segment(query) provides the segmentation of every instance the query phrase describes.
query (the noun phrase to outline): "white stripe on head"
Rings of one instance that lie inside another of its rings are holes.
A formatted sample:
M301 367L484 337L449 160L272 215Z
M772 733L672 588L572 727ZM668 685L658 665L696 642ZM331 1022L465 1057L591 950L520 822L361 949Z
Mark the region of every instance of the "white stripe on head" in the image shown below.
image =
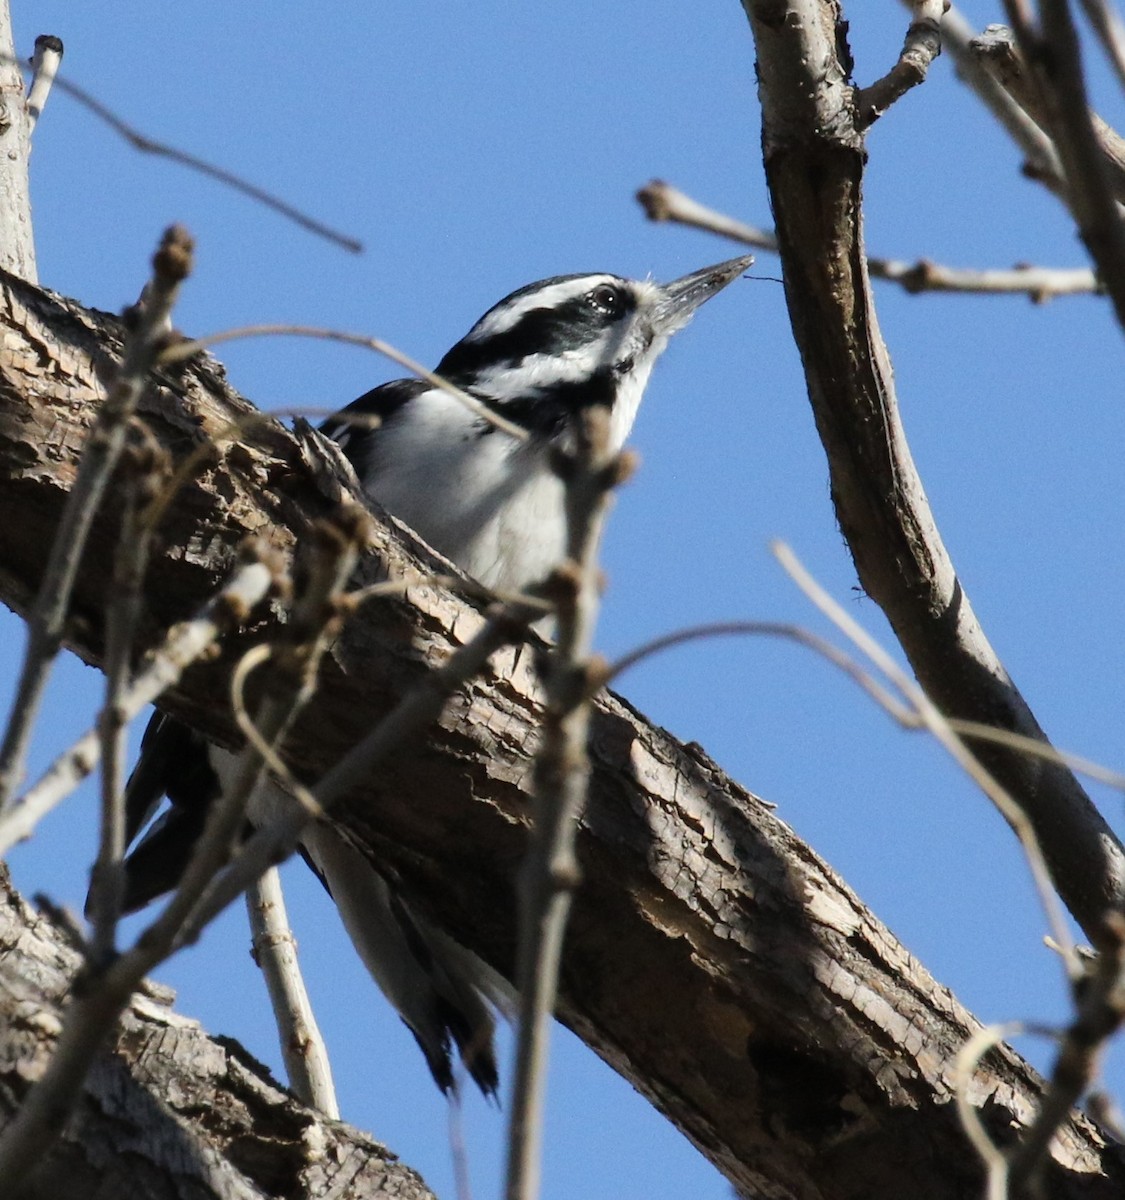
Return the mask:
M473 378L472 391L500 399L513 395L548 388L560 383L579 383L589 379L600 368L611 364L607 350L616 339L612 330L608 330L595 341L569 351L552 354L531 354L513 363L503 363L480 372Z
M526 314L537 309L555 307L585 294L601 284L621 284L620 278L611 274L593 274L566 278L545 286L534 286L500 302L477 322L463 340L474 342L483 341L514 328Z

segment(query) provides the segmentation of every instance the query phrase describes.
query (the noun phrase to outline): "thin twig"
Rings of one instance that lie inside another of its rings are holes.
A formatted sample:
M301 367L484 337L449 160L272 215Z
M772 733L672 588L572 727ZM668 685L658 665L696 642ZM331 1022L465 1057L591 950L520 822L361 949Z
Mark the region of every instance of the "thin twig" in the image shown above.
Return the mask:
M752 621L726 621L708 623L684 628L642 644L608 666L604 678L597 681L597 688L615 682L620 675L648 657L688 642L725 636L768 636L792 640L823 657L850 677L900 725L909 730L927 730L925 720L914 708L904 703L847 654L826 640L800 626L787 623ZM1047 742L1011 730L961 718L946 718L951 729L962 737L1004 746L1066 767L1121 792L1125 792L1125 775L1081 755L1061 750Z
M1119 323L1125 330L1125 221L1113 193L1101 146L1091 119L1078 36L1067 0L1039 0L1041 33L1037 35L1016 25L1017 38L1027 62L1032 66L1048 116L1048 126L1057 147L1067 181L1067 203L1115 311Z
M247 651L240 660L231 676L230 693L232 711L248 746L261 758L263 766L280 780L306 809L310 817L317 819L323 816L323 811L313 798L310 791L293 776L279 751L280 739L263 733L251 715L245 701L245 685L249 675L275 655L275 646L261 643Z
M1035 303L1042 303L1059 296L1099 293L1103 290L1093 271L1087 268L1052 268L1023 264L1007 269L976 269L952 267L921 259L913 263L890 259L868 258L868 264L872 277L899 284L909 293L937 292L992 295L1025 294Z
M105 700L97 723L101 740L101 827L99 849L92 873L90 909L93 929L91 952L95 961L106 961L115 951L116 929L125 890L124 856L126 847L126 823L124 801L124 766L127 747L127 717L121 703L132 673L133 640L138 626L143 597L142 589L152 539L141 518L142 509L159 486L168 469L167 456L151 438L127 450L122 458L123 492L123 519L115 558L114 577L106 613Z
M669 221L727 237L737 242L776 254L780 251L775 231L752 226L704 205L662 179L652 179L634 194L647 218L654 222Z
M13 1191L58 1135L90 1066L130 996L148 971L184 944L184 928L201 897L229 859L251 802L265 775L264 762L251 745L240 754L232 782L208 814L206 824L171 900L129 951L106 963L91 963L84 978L76 984L56 1051L44 1074L32 1088L19 1112L0 1136L0 1176ZM290 622L285 626L276 657L280 668L257 716L258 729L270 740L279 741L313 691L317 662L330 637L338 630L340 616L334 598L351 572L370 530L370 516L353 504L338 511L332 523L323 520L315 525L308 570Z
M296 941L289 925L279 873L273 867L248 889L246 900L252 935L252 954L266 981L290 1086L303 1103L333 1119L340 1117L327 1049L317 1023L298 964Z
M894 660L812 577L788 546L776 541L771 548L783 569L818 609L884 673L915 708L934 737L981 789L1009 823L1021 844L1052 934L1059 946L1069 980L1078 979L1082 969L1074 948L1074 942L1058 901L1035 829L1025 812L972 753L921 688Z
M271 193L253 184L236 174L178 148L156 140L142 133L84 89L59 75L54 81L55 85L115 131L139 152L167 159L214 180L252 199L317 236L321 237L351 253L362 253L364 248L361 242L329 227Z
M165 350L160 359L162 364L170 364L187 359L211 346L238 339L268 336L294 336L329 340L368 348L388 358L421 379L453 396L476 416L486 421L497 429L520 441L528 440L529 435L526 429L508 420L474 396L423 366L382 339L327 328L286 324L259 324L228 330L177 344Z
M85 445L74 484L68 496L35 605L28 619L29 633L21 674L0 754L0 810L5 807L23 776L27 747L50 671L60 646L75 576L93 519L108 486L112 472L124 446L130 421L163 338L157 331L174 304L180 285L190 272L192 241L184 229L174 226L167 230L153 261L152 292L126 345L125 355L116 380L95 421Z
M1099 943L1099 952L1092 965L1076 987L1077 1014L1065 1031L1046 1092L1039 1106L1034 1122L1010 1156L1009 1175L1012 1193L1017 1195L1025 1184L1034 1185L1048 1154L1052 1138L1096 1076L1100 1054L1125 1019L1125 914L1110 911L1106 920L1106 935Z
M326 812L361 783L369 779L373 770L408 738L438 718L450 693L481 672L492 654L504 646L522 640L530 624L543 616L539 604L527 605L495 605L481 630L437 669L430 672L354 747L309 790L314 803ZM180 934L183 945L195 939L205 926L267 869L292 853L309 818L309 806L296 803L261 827L246 842L201 899Z
M848 655L823 638L799 626L789 623L758 621L727 621L709 623L684 628L648 641L610 664L597 682L597 688L614 683L620 675L646 659L665 650L693 641L728 636L756 636L777 637L794 641L820 655L844 672L900 723L909 723L915 714Z
M982 1123L970 1094L970 1085L980 1061L988 1052L1008 1039L1023 1032L1025 1027L1016 1021L984 1027L977 1031L961 1048L956 1058L954 1068L954 1089L960 1123L970 1142L985 1166L987 1179L985 1195L986 1200L1010 1200L1008 1189L1008 1162L1004 1153L994 1142Z
M39 35L35 40L33 56L31 60L32 76L26 101L29 127L29 133L33 132L36 124L45 106L64 53L63 42L55 35Z
M908 293L937 292L983 294L1026 294L1035 302L1042 302L1056 296L1095 293L1102 290L1094 274L1089 268L1052 268L1018 265L1010 269L974 269L951 267L923 259L912 262L868 256L867 263L871 277L898 284ZM651 221L670 221L706 231L773 253L778 253L777 239L773 231L751 226L710 208L663 181L653 180L637 192L637 199Z
M971 46L976 36L974 28L952 4L942 19L943 48L954 58L958 77L973 90L1024 154L1027 173L1061 196L1065 191L1065 176L1056 148L1050 137L1040 128L976 60ZM906 7L910 7L913 0L900 0Z
M589 775L588 742L591 672L604 678L604 665L590 659L599 595L598 547L612 489L631 472L634 459L625 452L615 452L611 444L608 408L593 405L574 418L575 450L557 465L565 485L568 555L553 577L557 614L557 643L546 664L544 679L546 694L542 739L535 765L535 796L531 840L519 877L519 938L516 981L519 1004L515 1073L509 1123L505 1193L507 1200L535 1200L539 1189L550 1022L554 1011L563 940L573 896L581 877L574 847L578 823L586 802Z
M188 666L206 652L225 627L243 621L268 592L277 586L278 572L271 555L264 559L257 543L248 543L241 552L242 562L235 569L228 583L190 620L173 628L142 670L120 696L119 707L126 720L131 719L177 681ZM0 819L0 857L32 833L39 820L70 794L97 766L100 756L100 737L97 729L88 731L54 761L36 783Z
M988 27L979 37L972 38L969 46L970 52L979 64L1045 134L1050 136L1050 116L1043 102L1042 94L1016 45L1012 30L996 25ZM1090 116L1101 151L1103 165L1108 174L1110 185L1118 202L1125 202L1125 140L1092 110Z
M923 82L933 61L941 52L940 22L949 0L910 0L911 20L898 60L888 73L869 86L857 90L855 100L858 128L862 130L869 127L909 90Z
M307 569L290 621L284 626L274 652L275 673L254 719L258 731L268 743L278 746L297 714L313 693L318 663L331 638L339 631L341 615L335 599L353 570L361 548L369 537L370 517L355 504L338 510L331 523L323 520L314 524ZM243 749L234 768L232 781L208 816L207 822L177 889L160 917L141 939L155 941L165 948L162 957L183 943L183 929L196 906L230 858L239 838L247 810L266 775L266 764L252 743Z
M1081 0L1083 9L1100 42L1105 53L1118 77L1120 85L1125 89L1125 25L1112 4L1106 0Z

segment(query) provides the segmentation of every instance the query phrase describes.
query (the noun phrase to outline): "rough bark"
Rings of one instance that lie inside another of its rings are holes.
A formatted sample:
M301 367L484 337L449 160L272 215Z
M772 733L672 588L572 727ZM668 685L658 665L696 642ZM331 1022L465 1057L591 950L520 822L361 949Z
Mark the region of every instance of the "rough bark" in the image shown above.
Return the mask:
M578 843L585 874L563 963L561 1017L672 1119L741 1190L768 1197L898 1197L907 1189L922 1200L964 1196L980 1175L952 1111L952 1058L977 1023L904 949L819 858L750 794L733 782L695 745L679 743L613 695L594 714L592 800ZM511 651L449 703L439 725L350 800L346 820L370 852L397 872L404 887L429 916L506 973L514 950L513 885L524 838L539 707L529 653ZM32 595L82 439L120 346L116 321L8 278L0 303L0 597L19 611ZM253 531L287 549L331 499L287 430L258 423L186 490L170 511L148 587L143 639L189 611L212 589L239 538ZM292 759L306 773L322 769L416 680L479 627L481 615L450 594L418 586L406 600L367 604L350 624L323 673L320 697L293 738ZM178 459L251 407L225 387L220 369L208 362L154 381L140 408L150 428ZM1077 1116L1057 1140L1056 1196L1108 1196L1125 1186L1125 1156ZM972 1082L972 1094L999 1138L1010 1138L1032 1113L1042 1083L1013 1051L990 1054ZM99 521L78 584L69 641L89 661L98 663L114 521L112 512ZM197 726L230 739L221 699L227 665L220 660L191 671L168 703ZM375 574L419 562L405 535L384 524L368 569Z
M762 105L764 163L775 217L791 324L803 363L810 402L827 457L836 514L864 589L882 607L921 685L943 713L1048 740L984 634L939 533L911 455L899 413L890 360L880 332L866 264L861 203L866 148L857 129L845 27L835 0L742 0L755 37ZM1031 819L1059 894L1092 942L1100 941L1105 911L1125 902L1125 850L1070 771L1019 751L980 743L975 753Z
M23 1194L26 1200L112 1196L141 1200L247 1200L264 1197L347 1197L359 1200L433 1200L420 1177L366 1135L303 1107L271 1078L267 1070L232 1041L210 1038L197 1024L174 1012L164 988L138 993L121 1021L114 1046L107 1048L89 1078L76 1113L62 1139ZM0 866L0 1114L6 1120L44 1066L54 1044L67 991L79 964L79 956L56 925L34 913L11 889L6 870Z

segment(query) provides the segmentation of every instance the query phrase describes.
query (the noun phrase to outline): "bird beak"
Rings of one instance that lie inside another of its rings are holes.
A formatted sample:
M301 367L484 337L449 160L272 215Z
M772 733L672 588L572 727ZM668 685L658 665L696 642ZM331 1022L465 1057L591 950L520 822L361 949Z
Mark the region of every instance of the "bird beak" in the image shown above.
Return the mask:
M695 271L670 283L659 286L659 293L652 315L653 326L658 333L667 336L683 327L697 308L720 291L752 265L754 256L743 256Z

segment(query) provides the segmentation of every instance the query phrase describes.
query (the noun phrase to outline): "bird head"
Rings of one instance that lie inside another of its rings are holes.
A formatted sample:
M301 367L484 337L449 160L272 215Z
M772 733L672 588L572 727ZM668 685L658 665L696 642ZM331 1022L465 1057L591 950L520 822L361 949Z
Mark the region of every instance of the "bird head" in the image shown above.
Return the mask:
M746 269L753 260L748 255L707 267L665 284L602 273L558 276L522 287L493 306L443 358L436 372L535 434L551 439L564 434L571 415L585 406L602 403L611 409L614 441L620 445L630 429L653 364L666 347L671 335L686 325L695 311Z

